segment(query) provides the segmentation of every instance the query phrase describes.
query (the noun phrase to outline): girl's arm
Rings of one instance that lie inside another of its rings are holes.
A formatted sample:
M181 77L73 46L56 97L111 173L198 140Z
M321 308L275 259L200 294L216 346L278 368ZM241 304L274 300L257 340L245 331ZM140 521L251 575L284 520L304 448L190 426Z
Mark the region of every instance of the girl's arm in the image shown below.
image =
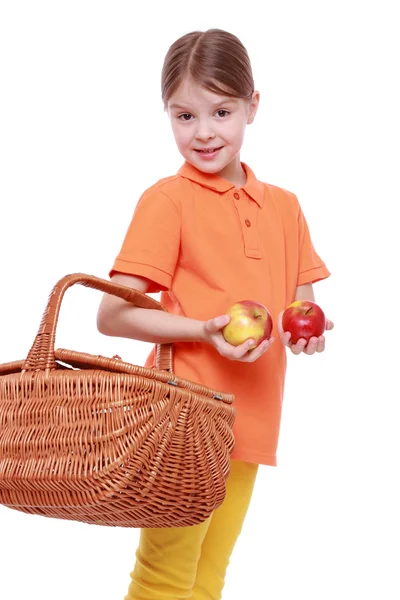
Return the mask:
M204 322L177 315L173 315L156 309L147 309L136 307L125 301L109 294L104 294L97 314L97 328L104 335L127 338L154 343L168 343L178 341L203 341L203 332ZM151 283L142 277L127 275L118 273L112 276L112 281L146 293Z
M221 315L206 321L201 321L173 314L155 309L147 309L141 308L109 294L104 294L97 315L97 326L99 331L105 335L125 338L129 338L152 343L194 342L204 342L213 345L221 355L231 360L238 360L244 362L254 362L265 352L274 341L272 337L264 341L256 348L249 351L249 345L253 344L248 341L236 347L226 342L223 337L221 330L230 321L230 317L226 315ZM150 284L148 280L142 277L117 273L112 276L112 281L146 293Z
M296 290L295 297L295 301L300 300L311 300L311 301L315 302L315 297L313 287L311 283L309 283L297 287Z

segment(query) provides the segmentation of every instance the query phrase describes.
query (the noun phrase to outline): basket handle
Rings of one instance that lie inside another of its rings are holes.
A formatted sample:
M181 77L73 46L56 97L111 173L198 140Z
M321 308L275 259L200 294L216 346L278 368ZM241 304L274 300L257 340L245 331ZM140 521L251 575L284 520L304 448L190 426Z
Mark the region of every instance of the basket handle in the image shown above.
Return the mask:
M73 273L65 276L54 286L45 309L37 335L22 368L23 371L48 370L56 368L55 351L55 336L61 303L66 290L74 284L80 284L118 297L138 307L161 310L167 312L165 308L157 301L137 290L90 275L82 273ZM172 344L156 344L156 368L172 372Z

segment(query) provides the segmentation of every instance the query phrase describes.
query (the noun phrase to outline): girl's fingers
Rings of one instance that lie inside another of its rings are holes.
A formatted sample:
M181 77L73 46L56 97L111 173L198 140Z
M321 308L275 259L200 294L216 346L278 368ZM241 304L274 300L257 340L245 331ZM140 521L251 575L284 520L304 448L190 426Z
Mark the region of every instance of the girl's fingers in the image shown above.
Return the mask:
M316 351L319 353L324 351L325 349L325 338L324 336L320 336L318 339L317 347Z
M227 325L230 321L230 316L228 315L220 315L209 321L209 325L211 333L215 333L217 332Z
M331 320L327 319L326 320L325 326L326 330L332 330L334 328L334 324Z
M222 334L221 334L218 341L218 350L221 355L231 360L237 360L246 354L250 350L252 345L254 344L254 340L247 340L239 346L233 346L225 340Z
M290 343L291 333L289 332L284 332L286 333L282 333L280 337L283 344L284 345L288 347L292 346L291 345Z
M313 355L317 350L319 339L320 338L315 337L311 337L306 346L304 350L304 352L308 355Z
M261 355L265 353L272 344L274 342L274 338L272 337L267 340L265 340L256 348L247 353L242 359L242 362L255 362Z
M230 360L240 360L243 356L247 355L250 351L255 342L251 339L246 341L238 346L233 346L227 342L226 342L221 333L221 338L218 343L218 350L221 355Z
M308 355L312 355L316 352L319 353L324 351L325 349L325 337L320 335L317 339L317 337L312 337L306 345L304 349L304 353Z
M291 352L296 355L297 355L304 351L305 346L306 348L307 342L305 339L301 338L297 341L297 343L296 344L292 344L290 347Z
M239 360L246 355L251 352L253 347L255 343L254 339L249 339L251 340L247 340L242 344L236 347L234 353L234 359Z

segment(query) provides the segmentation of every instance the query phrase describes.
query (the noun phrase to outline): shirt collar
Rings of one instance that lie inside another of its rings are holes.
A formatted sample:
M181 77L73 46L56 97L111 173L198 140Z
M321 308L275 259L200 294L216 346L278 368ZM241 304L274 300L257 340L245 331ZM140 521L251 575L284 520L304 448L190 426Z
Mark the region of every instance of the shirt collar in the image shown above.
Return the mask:
M178 174L203 186L218 192L225 192L236 187L234 184L215 174L204 173L196 168L187 161L186 161L179 170ZM242 162L241 164L247 176L247 183L241 188L261 207L263 206L264 198L264 187L262 182L258 181L255 175L248 165Z

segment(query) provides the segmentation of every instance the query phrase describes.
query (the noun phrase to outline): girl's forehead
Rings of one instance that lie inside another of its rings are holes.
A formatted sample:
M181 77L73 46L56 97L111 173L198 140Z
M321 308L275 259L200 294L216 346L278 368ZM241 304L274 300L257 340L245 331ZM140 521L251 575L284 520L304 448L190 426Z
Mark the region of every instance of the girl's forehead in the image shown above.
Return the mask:
M205 104L216 105L224 101L235 101L236 99L226 94L219 94L209 90L200 84L193 81L184 80L177 89L171 96L168 102L169 106L171 107L176 104L180 105L185 103L198 104L196 105Z

